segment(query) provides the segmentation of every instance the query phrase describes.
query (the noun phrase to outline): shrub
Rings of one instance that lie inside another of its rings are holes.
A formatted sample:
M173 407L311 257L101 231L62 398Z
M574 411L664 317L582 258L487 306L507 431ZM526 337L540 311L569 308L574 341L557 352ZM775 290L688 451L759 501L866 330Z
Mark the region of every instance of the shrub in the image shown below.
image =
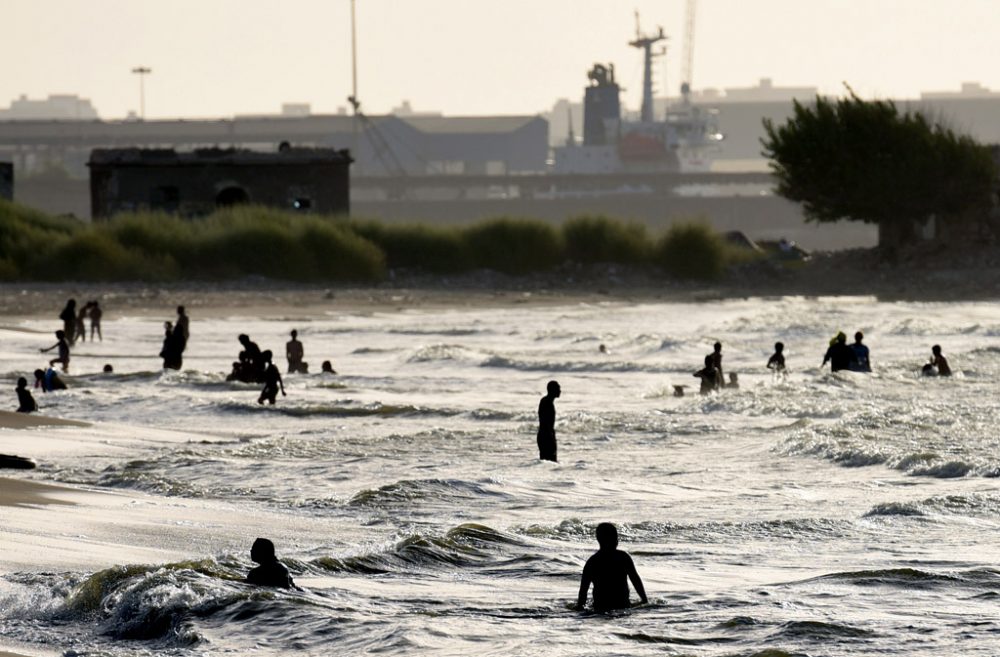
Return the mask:
M432 226L417 224L388 225L372 221L351 223L351 228L358 234L370 240L384 252L387 264L391 268L412 268L434 273L455 273L471 270L474 265L459 229L452 227Z
M635 222L626 223L603 216L584 216L571 219L562 225L562 233L565 244L566 255L568 259L582 264L613 263L636 265L646 262L650 251L649 237L645 226Z
M564 261L564 247L560 235L555 228L545 222L520 219L500 218L473 225L464 230L464 241L469 249L472 260L477 267L491 269L510 274L522 274L550 269Z
M720 278L724 272L727 261L728 246L722 240L707 224L701 223L677 224L668 230L656 245L654 258L656 263L673 277L684 279L713 280Z

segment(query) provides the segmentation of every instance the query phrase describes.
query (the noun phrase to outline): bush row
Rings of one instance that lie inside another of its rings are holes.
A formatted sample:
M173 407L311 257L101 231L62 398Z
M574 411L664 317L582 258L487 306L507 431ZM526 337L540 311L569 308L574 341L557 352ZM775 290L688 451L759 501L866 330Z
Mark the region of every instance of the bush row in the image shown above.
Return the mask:
M86 224L70 219L57 218L0 200L0 280L163 280L228 279L254 274L284 280L374 282L384 278L388 269L409 269L441 274L487 269L518 275L549 270L568 261L586 265L612 263L636 267L657 266L675 278L718 279L738 254L704 224L681 224L654 238L644 226L599 216L575 218L558 227L539 220L501 218L463 226L400 224L296 214L257 207L242 207L220 211L204 219L190 220L169 215L148 213L118 216L109 221Z

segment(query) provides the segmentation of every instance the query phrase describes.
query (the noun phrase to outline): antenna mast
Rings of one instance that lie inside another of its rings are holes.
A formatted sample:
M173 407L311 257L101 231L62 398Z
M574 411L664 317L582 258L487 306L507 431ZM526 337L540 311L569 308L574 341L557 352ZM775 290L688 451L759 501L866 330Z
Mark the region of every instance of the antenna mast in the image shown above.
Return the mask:
M653 58L662 56L667 52L665 47L655 53L652 48L656 43L667 40L662 27L658 27L658 32L650 35L643 35L641 32L638 12L636 12L636 39L630 42L630 46L643 50L644 56L644 66L643 95L641 111L641 121L646 122L653 122L653 81L652 72Z
M681 94L685 104L689 104L693 81L693 63L697 4L697 0L687 0L685 10L685 31L682 64Z

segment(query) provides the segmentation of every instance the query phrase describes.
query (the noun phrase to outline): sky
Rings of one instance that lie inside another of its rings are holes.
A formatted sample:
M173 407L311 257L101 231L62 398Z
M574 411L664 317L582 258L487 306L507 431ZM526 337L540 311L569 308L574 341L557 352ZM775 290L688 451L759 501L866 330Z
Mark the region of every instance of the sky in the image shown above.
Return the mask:
M225 117L248 113L277 113L283 102L311 103L313 113L336 112L351 91L350 0L0 0L5 29L0 44L0 109L25 93L31 99L63 92L89 98L103 118L120 118L139 107L139 80L130 70L140 65L153 68L146 80L146 118ZM678 85L684 28L684 0L357 0L359 98L368 114L386 113L406 98L416 110L442 111L449 115L532 114L549 110L558 98L581 99L587 71L594 62L614 62L627 106L637 107L641 92L641 56L627 44L634 37L636 9L646 31L662 25L669 39L655 79L659 88L674 91ZM923 90L957 90L962 81L976 81L999 91L1000 0L698 0L693 79L695 88L751 87L766 76L781 86L816 86L823 93L842 94L844 81L861 95L913 99Z

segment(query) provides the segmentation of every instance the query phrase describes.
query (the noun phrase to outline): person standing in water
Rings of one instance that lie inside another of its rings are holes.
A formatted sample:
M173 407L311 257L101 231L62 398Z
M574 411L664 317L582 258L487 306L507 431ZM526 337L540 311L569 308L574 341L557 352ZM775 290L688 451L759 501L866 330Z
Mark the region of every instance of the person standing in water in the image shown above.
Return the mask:
M277 560L273 542L265 538L257 538L252 545L250 556L252 561L260 565L249 571L245 581L250 584L291 589L296 587L286 567Z
M825 366L827 362L831 362L831 371L836 372L842 370L848 370L856 367L856 352L846 344L846 335L841 331L830 341L830 345L824 356L823 362L821 366Z
M90 321L90 339L92 343L94 340L95 332L101 342L103 339L101 328L101 321L103 313L98 301L94 300L89 303L90 307L89 315Z
M721 342L716 342L713 346L713 351L711 355L713 364L718 371L720 381L724 381L725 377L724 376L722 364L722 346Z
M263 404L266 399L272 406L275 402L280 387L281 396L286 396L279 370L272 362L272 352L266 349L262 354L263 362L267 364L263 376L264 386L258 400L258 404Z
M721 390L724 385L721 373L715 364L715 359L712 353L705 356L703 369L696 372L692 375L701 380L700 390L700 394L705 395L717 390Z
M576 609L583 610L586 604L590 587L593 583L593 607L595 612L602 613L619 609L628 609L631 605L628 583L630 580L643 605L647 604L648 600L643 583L636 570L633 560L627 552L617 549L619 541L617 529L613 524L605 522L598 525L595 533L600 549L588 559L583 570Z
M85 342L87 336L85 322L90 310L90 303L88 302L80 308L77 314L75 323L73 339L73 345L77 341Z
M784 346L782 342L776 342L774 346L774 352L767 362L766 367L777 374L784 374L785 368L785 358L783 352Z
M74 333L76 325L76 303L75 299L69 299L58 317L63 321L63 331L66 338L71 344L74 340Z
M179 331L178 339L182 341L179 342L182 353L186 347L186 344L189 338L189 318L186 314L185 308L183 305L179 305L176 310L177 314L177 318L174 324L175 330Z
M541 398L538 408L539 426L537 434L537 443L539 451L539 459L557 462L557 445L554 425L556 416L554 404L554 400L561 396L561 387L555 380L547 382L547 394Z
M286 356L288 363L288 373L298 373L303 371L304 346L297 338L297 330L293 329L290 334L291 340L286 343Z
M18 398L19 406L16 412L23 413L37 412L38 408L37 404L27 387L27 381L25 377L18 377L17 384L15 390Z
M50 351L55 348L58 348L58 356L48 362L50 367L59 361L63 372L68 372L68 368L70 360L70 348L65 331L60 330L55 333L57 339L57 343L45 349L40 349L40 353L44 353Z
M852 371L871 372L870 357L869 348L862 342L864 337L863 332L859 331L855 333L855 343L850 346L853 351L855 356L855 362L851 367Z

